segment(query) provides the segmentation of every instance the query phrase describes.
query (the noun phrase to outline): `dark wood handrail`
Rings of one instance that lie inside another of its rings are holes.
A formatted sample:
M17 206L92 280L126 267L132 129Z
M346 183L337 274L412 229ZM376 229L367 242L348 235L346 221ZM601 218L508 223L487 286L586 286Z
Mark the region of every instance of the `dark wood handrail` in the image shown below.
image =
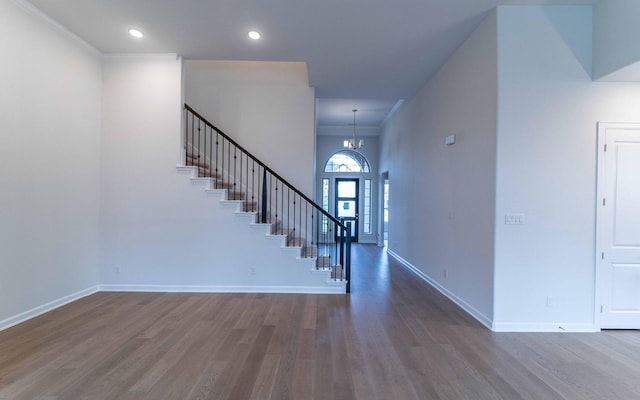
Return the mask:
M243 152L255 162L261 166L273 176L278 179L297 194L334 223L341 228L345 230L348 228L345 225L300 191L252 154L240 145L221 130L212 124L205 118L187 104L185 102L184 107L186 109L210 128L214 130L237 148Z

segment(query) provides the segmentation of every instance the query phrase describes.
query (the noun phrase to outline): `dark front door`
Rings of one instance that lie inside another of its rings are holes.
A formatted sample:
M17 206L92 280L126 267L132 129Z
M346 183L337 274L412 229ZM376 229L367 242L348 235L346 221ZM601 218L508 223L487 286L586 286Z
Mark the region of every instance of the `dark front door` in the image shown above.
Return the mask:
M339 220L344 220L344 223L351 222L351 238L352 242L358 242L358 222L359 210L358 212L359 200L358 196L359 190L359 179L340 178L336 178L336 188L335 192L336 210L336 215Z

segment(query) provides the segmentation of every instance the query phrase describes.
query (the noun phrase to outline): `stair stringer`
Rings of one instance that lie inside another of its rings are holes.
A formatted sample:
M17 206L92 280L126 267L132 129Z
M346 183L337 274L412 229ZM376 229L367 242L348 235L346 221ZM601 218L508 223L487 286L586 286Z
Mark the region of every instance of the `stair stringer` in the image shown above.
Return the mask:
M241 200L226 200L227 189L210 189L214 179L198 177L197 167L177 166L178 173L190 176L191 187L204 189L204 196L212 199L211 208L201 210L202 214L214 222L210 229L217 229L227 243L230 238L242 246L228 245L224 247L226 254L222 257L229 266L219 277L223 285L212 287L212 291L241 292L315 293L345 293L346 282L332 279L330 271L316 268L316 257L301 257L302 247L286 246L287 236L275 234L272 225L257 223L257 212L243 212ZM185 198L184 206L188 207L189 198ZM212 264L218 258L214 253ZM211 213L215 214L215 218L211 218Z

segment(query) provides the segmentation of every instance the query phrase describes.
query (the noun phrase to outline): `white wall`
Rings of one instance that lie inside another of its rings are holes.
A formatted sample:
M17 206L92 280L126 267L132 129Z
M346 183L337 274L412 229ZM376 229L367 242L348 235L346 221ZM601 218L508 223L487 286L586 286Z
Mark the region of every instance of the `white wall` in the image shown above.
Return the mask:
M167 258L180 252L180 241L171 242L178 234L178 216L172 211L179 206L190 207L180 199L185 195L177 186L179 181L175 168L180 159L182 61L174 55L141 56L107 55L104 60L101 186L101 283L119 283L136 278L142 282L151 282L162 277L159 268L166 264L176 268Z
M504 7L498 8L499 104L497 171L496 234L495 329L500 330L559 330L559 325L568 330L593 330L594 304L594 258L596 190L596 124L600 121L640 121L640 85L633 83L593 83L579 55L591 48L592 9L587 6L559 7ZM525 215L525 226L505 226L505 213L521 213ZM583 38L579 41L567 41L566 37ZM552 307L547 307L547 296L551 297Z
M594 5L593 14L593 75L594 79L600 79L629 65L640 61L640 48L637 43L640 39L640 25L637 20L640 15L640 0L602 0Z
M325 173L324 168L327 161L337 151L344 150L343 141L352 135L353 131L348 128L343 128L342 135L334 136L319 135L316 139L316 203L322 205L322 179L326 178L330 179L329 190L329 211L332 215L336 215L335 210L335 178L360 178L359 185L359 213L360 217L358 234L360 243L377 243L378 225L378 189L379 184L378 161L379 153L377 136L362 136L358 135L358 139L364 139L365 143L364 147L358 150L370 163L371 172L364 174L332 173ZM371 206L371 233L365 235L363 222L364 214L364 179L372 179Z
M0 0L0 52L3 56L0 70L0 329L34 313L20 314L91 288L98 284L98 223L100 146L101 62L99 54L36 16L25 12L10 0Z
M380 142L381 153L379 172L388 171L390 176L389 249L412 265L484 323L490 326L493 315L493 243L494 225L497 83L496 18L493 12L454 54L434 77L423 87L415 98L405 103L384 126ZM445 146L445 137L456 134L457 142L454 146ZM446 269L448 277L443 276Z
M261 290L265 291L298 290L303 287L313 287L315 291L330 291L344 288L327 286L328 274L311 273L313 261L297 261L294 252L281 249L282 240L265 238L266 228L251 227L249 219L234 215L234 205L220 205L220 194L206 195L203 185L193 185L188 176L177 172L176 167L180 160L180 137L182 122L182 62L173 55L152 56L106 56L104 61L102 163L101 228L101 286L107 290L207 290L220 291Z
M309 197L313 196L314 124L314 90L309 87L305 63L295 62L204 61L190 60L185 62L185 98L187 103L197 111Z

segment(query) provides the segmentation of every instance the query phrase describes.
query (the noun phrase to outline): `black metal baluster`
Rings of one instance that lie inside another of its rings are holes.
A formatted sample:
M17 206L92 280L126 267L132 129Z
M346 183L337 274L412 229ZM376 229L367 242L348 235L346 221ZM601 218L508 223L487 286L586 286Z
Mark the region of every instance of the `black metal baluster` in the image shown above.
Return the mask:
M213 128L211 131L211 136L209 139L209 176L210 174L212 179L215 179L215 176L213 176Z
M215 154L215 176L214 176L216 184L215 183L215 188L218 189L219 187L219 183L218 164L219 144L219 133L217 130L216 132Z
M201 125L201 119L198 119L198 136L197 155L195 161L195 163L198 169L198 176L202 176L200 174L200 169L201 169L199 161L200 161L200 149Z
M326 252L329 257L329 268L333 271L334 265L338 263L337 253L337 249L335 245L337 242L335 236L335 232L333 232L334 227L336 227L335 222L327 220L327 231L325 234ZM334 240L333 245L331 244Z
M189 133L189 114L188 109L185 114L185 131L184 135L185 157L185 166L188 166L188 145L189 139L188 141Z
M344 227L345 223L343 218L340 222L344 226L341 229L340 250L340 267L341 265L340 274L340 278L342 278L342 272L344 268L344 253L346 238L347 235L350 235L350 232L346 232L346 230Z
M213 137L215 132L213 128L211 128L210 133L209 143L210 151L209 149L210 156L209 160L210 174L213 180L214 178L215 180L215 176L214 172L215 170L214 151L214 141L217 140Z
M207 126L205 123L204 128L204 135L203 139L204 145L203 143L204 155L204 162L202 163L203 167L204 174L205 178L210 176L210 171L208 171L205 167L208 165L207 160Z
M262 223L266 223L267 201L267 184L266 173L266 169L263 168L263 183L262 190L261 217Z
M251 164L252 164L251 169L251 178L250 182L247 183L247 190L251 192L251 211L255 213L255 206L256 202L255 195L255 163L252 159ZM248 164L249 164L248 160L248 156L247 159L247 174L249 173Z
M255 177L254 184L253 182L254 188L254 193L256 196L256 211L258 207L262 208L262 204L260 201L260 193L261 195L260 183L261 179L260 178L260 166L258 163L258 173ZM255 163L256 164L254 160L253 162L253 166L254 174L256 169ZM255 184L256 185L258 186L258 190L256 192L255 188Z
M244 191L246 192L246 198L248 202L249 197L249 189L250 185L249 182L249 169L248 165L249 165L248 159L248 155L245 155L245 161L246 167L244 170L246 173L246 179L245 177L246 182L243 183L241 178L241 185L244 185L245 187ZM241 154L241 162L242 160L242 152ZM247 211L248 209L248 203L247 204Z
M309 235L308 226L308 203L305 203L305 243L306 241L306 236ZM312 242L312 237L311 240ZM306 257L306 252L305 255Z
M225 182L224 175L224 153L225 143L225 139L224 137L222 138L221 155L220 173L221 179L221 189L224 189Z
M252 212L255 212L255 177L255 161L252 161L252 169L251 188L251 194L252 208Z
M269 222L272 222L272 216L271 214L274 209L273 206L273 200L272 202L273 197L273 193L272 176L270 172L269 175L269 183L268 187L269 195L269 205L268 209L269 217ZM277 216L277 196L276 198L276 218Z
M278 191L277 182L276 180L275 187L275 223L277 223L278 219Z
M202 176L206 178L207 176L207 170L204 166L206 165L207 153L206 155L207 149L207 124L202 124L203 128L202 132L199 133L202 137L202 141L199 154L203 154L198 157L198 163L199 167L197 167L202 169ZM204 160L200 159L204 156Z
M346 243L345 266L346 290L347 294L351 292L351 234L350 234L352 226L352 222L351 221L347 223L347 230L349 233L347 234Z
M234 200L237 200L236 196L237 194L237 146L234 145L234 158L233 156L234 162L234 166L233 171L234 169L233 176L234 177L233 192L234 192L233 197Z
M192 114L191 136L190 151L191 149L191 161L189 165L193 165L193 157L194 153L193 151L194 143L195 131L194 133L195 127L195 122L194 124L195 115Z
M201 150L202 148L201 153L203 153L201 158L199 156L199 166L200 164L203 171L203 177L207 177L209 176L209 172L206 168L207 162L206 163L207 157L207 124L203 122L203 132L201 133L202 139Z
M315 242L316 250L316 257L318 257L319 253L319 243L313 239L317 239L317 233L314 237L314 226L315 218L314 220L315 214L315 209L314 211L312 207L311 216L311 247L313 247ZM317 228L317 222L316 224L316 230Z
M299 231L298 235L299 235L301 243L303 247L306 242L306 233L304 229L304 223L302 209L303 202L301 198L299 198L297 203L294 203L294 213L296 212L295 209L298 208L298 209Z

